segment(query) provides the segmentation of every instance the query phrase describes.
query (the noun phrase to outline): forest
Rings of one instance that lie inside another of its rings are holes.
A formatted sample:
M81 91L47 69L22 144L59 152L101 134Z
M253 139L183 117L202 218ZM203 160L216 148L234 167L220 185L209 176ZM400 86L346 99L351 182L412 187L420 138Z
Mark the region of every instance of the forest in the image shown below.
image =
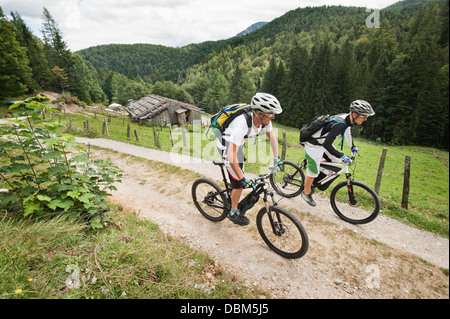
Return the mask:
M365 99L373 105L376 115L355 133L372 140L398 145L414 144L449 149L448 55L449 23L448 0L403 0L379 11L379 26L368 25L367 20L371 13L360 7L329 6L300 8L291 11L249 34L220 41L211 41L174 48L148 44L123 45L119 44L102 45L75 52L69 51L57 23L44 7L43 16L42 40L31 32L17 12L12 12L7 16L0 10L0 98L5 99L42 90L50 90L66 92L82 104L119 102L124 105L149 93L158 94L196 105L212 114L225 105L240 102L249 102L255 92L262 91L274 94L281 101L284 112L275 120L281 124L299 127L317 115L348 112L348 107L353 99Z

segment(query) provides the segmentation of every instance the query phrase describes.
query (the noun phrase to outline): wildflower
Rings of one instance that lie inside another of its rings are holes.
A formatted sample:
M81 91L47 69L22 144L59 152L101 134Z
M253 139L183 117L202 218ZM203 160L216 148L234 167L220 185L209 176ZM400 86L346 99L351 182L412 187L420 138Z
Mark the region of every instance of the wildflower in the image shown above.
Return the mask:
M23 293L22 292L23 290L22 289L18 289L14 292L17 294Z

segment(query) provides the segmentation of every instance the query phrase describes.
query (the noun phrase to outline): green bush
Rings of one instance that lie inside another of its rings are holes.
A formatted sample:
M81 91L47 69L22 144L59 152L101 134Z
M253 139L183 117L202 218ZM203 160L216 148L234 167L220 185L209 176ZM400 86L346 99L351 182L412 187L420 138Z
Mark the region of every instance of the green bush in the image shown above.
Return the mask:
M93 228L101 228L106 218L104 214L108 209L106 200L107 190L115 190L114 183L120 181L121 171L109 161L97 160L91 160L87 151L75 142L73 137L56 133L60 125L52 120L45 119L45 113L57 111L51 108L51 104L39 97L35 97L23 101L19 101L13 104L9 109L15 109L21 106L26 108L21 112L14 112L16 116L27 116L21 120L14 120L14 125L0 127L1 147L0 152L0 187L6 186L9 191L0 198L0 207L12 211L20 212L25 216L63 215L71 219L80 219L88 221Z

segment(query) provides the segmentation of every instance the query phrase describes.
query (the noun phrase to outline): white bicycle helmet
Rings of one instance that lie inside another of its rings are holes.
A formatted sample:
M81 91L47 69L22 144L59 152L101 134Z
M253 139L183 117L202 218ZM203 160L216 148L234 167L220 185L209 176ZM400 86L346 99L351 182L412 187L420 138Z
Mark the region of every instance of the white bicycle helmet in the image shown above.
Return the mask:
M360 115L365 116L371 116L375 115L375 113L371 105L367 102L363 100L356 100L352 102L350 106L350 112L355 112Z
M269 113L278 114L282 113L282 109L280 104L276 97L270 94L266 93L256 93L256 95L252 98L251 105L252 109L255 110L259 110L265 113Z

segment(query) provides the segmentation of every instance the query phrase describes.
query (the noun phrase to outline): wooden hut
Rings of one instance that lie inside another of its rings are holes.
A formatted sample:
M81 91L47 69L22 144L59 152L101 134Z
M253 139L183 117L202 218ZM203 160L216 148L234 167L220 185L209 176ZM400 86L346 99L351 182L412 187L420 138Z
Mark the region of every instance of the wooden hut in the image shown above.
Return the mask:
M133 120L140 121L152 121L162 125L168 124L175 125L183 125L192 123L195 120L201 121L201 112L199 108L193 105L156 95L150 94L136 101L131 101L129 105L125 109Z

